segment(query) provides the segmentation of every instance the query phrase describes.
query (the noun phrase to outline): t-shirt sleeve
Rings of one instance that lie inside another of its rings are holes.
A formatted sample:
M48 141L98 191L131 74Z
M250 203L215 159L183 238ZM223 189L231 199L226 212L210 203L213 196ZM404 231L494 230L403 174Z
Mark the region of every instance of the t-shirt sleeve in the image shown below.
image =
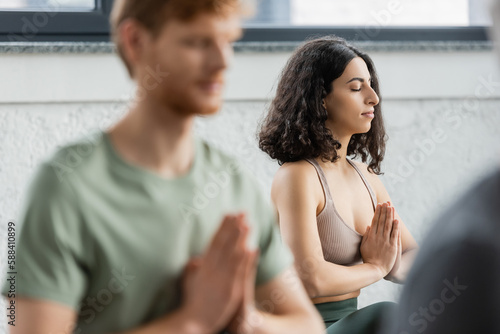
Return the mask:
M293 255L287 245L282 240L276 217L271 207L268 203L262 203L262 209L263 224L259 242L260 254L256 281L256 285L261 285L269 281L279 275L286 269L292 266L294 261Z
M19 232L16 242L16 252L15 267L16 277L15 292L16 298L22 296L36 299L49 300L65 304L77 310L81 299L84 294L87 281L79 247L81 243L80 218L74 192L71 187L69 178L59 179L53 167L48 163L44 163L38 169L36 174L29 187L19 223ZM5 284L2 293L6 296L11 289L10 284Z

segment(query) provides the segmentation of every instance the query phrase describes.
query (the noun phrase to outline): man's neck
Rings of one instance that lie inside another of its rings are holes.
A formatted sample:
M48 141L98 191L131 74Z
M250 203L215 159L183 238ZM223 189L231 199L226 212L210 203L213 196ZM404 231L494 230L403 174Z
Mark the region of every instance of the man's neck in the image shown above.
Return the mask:
M174 178L184 175L189 171L194 160L194 140L192 131L194 116L185 116L151 104L141 103L132 108L124 119L117 124L109 131L111 140L115 148L123 159L128 162L151 171L165 178Z

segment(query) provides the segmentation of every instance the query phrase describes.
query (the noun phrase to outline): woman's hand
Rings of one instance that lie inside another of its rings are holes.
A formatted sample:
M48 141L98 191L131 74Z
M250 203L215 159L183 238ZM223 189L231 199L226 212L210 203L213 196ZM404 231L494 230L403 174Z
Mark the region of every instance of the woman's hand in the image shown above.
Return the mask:
M398 242L398 246L397 257L394 265L390 272L389 272L387 276L384 277L384 279L391 281L400 268L402 256L402 248L401 233L399 233ZM398 223L398 226L400 224L398 220L394 221Z
M368 226L362 240L360 249L362 257L365 263L371 264L377 268L381 274L381 278L387 276L394 266L398 256L398 241L400 238L400 229L399 222L394 219L394 208L385 203L381 205L377 205L371 226Z

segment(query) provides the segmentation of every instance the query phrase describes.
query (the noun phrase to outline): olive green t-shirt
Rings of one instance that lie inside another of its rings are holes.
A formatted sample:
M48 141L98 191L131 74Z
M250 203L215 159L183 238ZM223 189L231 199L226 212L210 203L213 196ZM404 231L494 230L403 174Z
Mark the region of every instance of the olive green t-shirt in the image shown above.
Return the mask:
M80 313L74 333L108 333L135 328L175 309L180 305L180 276L187 261L192 257L203 253L226 213L246 212L251 230L249 244L260 249L256 286L267 282L292 264L292 255L280 239L273 211L263 198L256 181L239 163L200 139L195 139L195 157L188 173L180 178L167 179L123 160L114 148L106 132L98 131L60 149L40 166L30 186L22 212L16 257L16 297L22 296L64 303ZM8 283L3 290L4 295L8 290Z

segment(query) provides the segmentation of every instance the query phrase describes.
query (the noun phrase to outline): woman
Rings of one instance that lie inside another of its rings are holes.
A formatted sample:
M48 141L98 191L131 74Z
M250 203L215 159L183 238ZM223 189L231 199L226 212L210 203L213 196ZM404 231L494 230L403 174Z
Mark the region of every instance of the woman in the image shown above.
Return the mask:
M392 303L378 303L357 311L357 299L361 289L384 278L396 282L403 282L414 258L418 246L392 205L388 193L378 177L385 150L386 138L380 105L378 80L373 63L369 57L340 38L331 36L309 41L294 53L284 69L269 113L263 123L259 136L259 147L281 165L273 181L271 195L278 212L280 227L284 239L295 255L297 270L313 302L323 317L329 333L375 333L383 309L393 307ZM360 156L363 164L347 158Z

